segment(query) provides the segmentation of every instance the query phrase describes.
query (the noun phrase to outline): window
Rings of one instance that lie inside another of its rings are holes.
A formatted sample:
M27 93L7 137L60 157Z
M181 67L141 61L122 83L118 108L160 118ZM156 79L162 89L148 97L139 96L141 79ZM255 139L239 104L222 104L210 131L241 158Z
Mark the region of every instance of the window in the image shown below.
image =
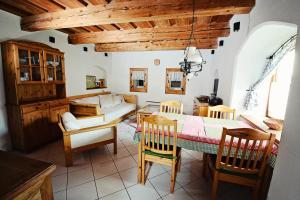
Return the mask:
M183 76L183 72L181 72L179 68L167 68L166 71L166 75L165 92L167 94L179 94L184 95L185 93L186 82L186 78Z
M294 59L295 55L295 51L290 51L292 52L287 53L279 63L277 68L271 79L267 109L267 116L273 118L278 119L282 119L283 121L285 114L287 105L288 97L291 81L292 76Z
M148 69L146 68L130 68L130 92L147 92L147 85Z

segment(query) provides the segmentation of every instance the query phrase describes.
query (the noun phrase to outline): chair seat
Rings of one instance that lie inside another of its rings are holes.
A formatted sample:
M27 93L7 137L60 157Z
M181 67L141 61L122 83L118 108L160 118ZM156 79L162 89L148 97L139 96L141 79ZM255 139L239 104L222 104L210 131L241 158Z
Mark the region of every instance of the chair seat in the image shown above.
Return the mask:
M225 173L226 174L238 176L250 179L254 179L255 180L259 179L259 178L258 174L251 174L241 173L227 169L219 168L221 169L216 169L216 163L217 155L213 154L208 154L209 159L207 160L211 163L207 163L210 164L208 165L214 167L214 169L221 173ZM245 160L243 164L244 168L246 166L247 162L247 160ZM237 166L241 161L241 159L237 159L236 164L237 162ZM226 157L222 157L222 162L225 162ZM232 158L231 157L229 162L230 162L234 159ZM259 166L260 164L261 163L256 164Z
M174 158L172 154L163 154L151 151L152 150L145 150L144 153L148 155L156 156L161 158L172 159L176 159L180 157L181 149L181 147L177 147L177 149L176 154L177 152L176 158L175 156ZM170 150L172 151L174 147L172 146L174 145L170 145ZM165 147L166 149L166 144ZM161 147L161 144L160 145Z

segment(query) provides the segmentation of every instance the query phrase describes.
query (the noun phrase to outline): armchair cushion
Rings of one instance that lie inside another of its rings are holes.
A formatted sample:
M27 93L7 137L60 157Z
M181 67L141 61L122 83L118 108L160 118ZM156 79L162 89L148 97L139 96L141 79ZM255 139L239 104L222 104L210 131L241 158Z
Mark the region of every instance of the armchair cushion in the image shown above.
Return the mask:
M74 116L74 115L69 112L65 112L62 116L62 120L64 127L67 131L77 130L81 128L80 124L79 124L77 119Z
M111 128L106 128L104 129L95 130L93 131L83 132L79 134L71 135L71 147L74 148L80 147L96 143L109 140L114 138Z

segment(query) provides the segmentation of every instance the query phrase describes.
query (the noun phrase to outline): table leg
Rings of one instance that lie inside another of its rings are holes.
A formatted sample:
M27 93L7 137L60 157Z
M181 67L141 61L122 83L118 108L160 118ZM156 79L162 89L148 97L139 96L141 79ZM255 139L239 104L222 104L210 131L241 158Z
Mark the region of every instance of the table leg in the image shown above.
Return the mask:
M141 150L142 152L141 142L141 140L138 144L138 178L137 176L138 180L138 183L141 183L141 179L142 165L141 160L142 160L141 158L142 154Z

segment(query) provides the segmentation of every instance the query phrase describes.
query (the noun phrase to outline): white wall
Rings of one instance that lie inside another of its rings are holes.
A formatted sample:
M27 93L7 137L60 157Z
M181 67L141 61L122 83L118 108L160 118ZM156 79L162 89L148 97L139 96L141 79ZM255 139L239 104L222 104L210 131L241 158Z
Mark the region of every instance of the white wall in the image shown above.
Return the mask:
M232 92L231 105L232 107L236 108L239 112L244 113L245 111L244 106L244 100L250 85L257 81L261 75L265 66L267 60L266 58L273 54L281 45L297 33L297 26L292 24L285 23L279 22L266 22L254 28L254 30L249 33L248 36L239 53L237 54L236 59L234 71ZM268 94L269 81L265 81L258 89L257 92L259 95L259 106L255 108L250 112L247 113L253 113L261 115L265 115L266 105Z
M300 150L299 145L300 141L299 126L300 112L299 108L300 88L300 50L299 35L296 50L296 60L288 105L285 121L285 127L283 131L279 154L275 168L268 198L272 200L288 199L287 200L299 199L300 193L299 186L300 176L299 172L300 158ZM296 24L299 28L300 24L300 14L299 10L300 6L300 0L256 0L256 6L250 14L250 24L248 32L252 32L256 26L269 21L278 21ZM235 74L236 64L236 59L239 51L230 47L237 47L236 43L239 43L241 47L246 41L246 35L238 41L224 42L229 45L229 47L225 46L226 52L218 54L215 60L219 62L223 61L223 66L231 76L225 76L229 79L223 81L232 82L232 78ZM235 84L230 87L222 87L220 92L225 95L229 95L226 99L230 100L231 98L232 88L238 84L233 82Z
M67 39L67 35L57 31L51 31L33 32L35 33L20 31L20 18L4 11L0 10L0 42L12 39L22 39L40 42L47 44L64 52L65 52L66 87L67 92L67 96L77 95L87 93L93 93L103 91L99 89L95 90L86 90L85 79L85 75L95 75L100 78L104 75L103 68L109 76L111 67L111 53L106 58L103 53L98 53L94 51L94 46L91 45L69 45ZM2 61L1 54L0 57L0 148L7 149L10 145L7 124L7 119L5 107L5 100L3 76ZM57 39L55 44L48 42L49 36L53 36ZM84 52L82 49L83 46L88 46L88 52ZM110 80L108 80L108 87L110 87Z
M208 62L203 66L203 71L196 77L187 82L185 95L181 95L165 94L165 80L166 68L177 67L180 60L183 56L183 51L163 51L141 52L132 52L112 53L112 91L118 93L129 93L129 68L134 67L143 67L148 68L148 93L133 93L138 95L139 106L145 105L146 101L150 101L179 100L184 103L184 112L191 114L192 112L193 98L202 94L205 95L209 95L212 91L213 86L212 73L212 61L213 57L208 50L203 51L202 52L204 59ZM160 65L155 67L154 63L154 59L160 59Z

